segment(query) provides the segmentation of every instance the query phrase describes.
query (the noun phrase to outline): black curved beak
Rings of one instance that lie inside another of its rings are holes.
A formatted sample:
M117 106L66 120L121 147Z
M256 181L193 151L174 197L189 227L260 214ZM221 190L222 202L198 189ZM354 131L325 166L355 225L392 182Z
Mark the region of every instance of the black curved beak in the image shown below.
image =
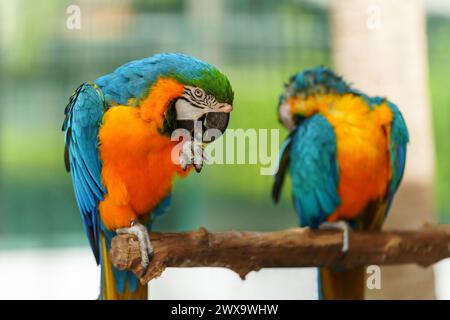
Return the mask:
M202 142L209 143L213 141L225 132L229 123L230 113L224 112L210 112L197 120L201 122L202 128ZM182 128L188 130L191 134L192 138L194 136L195 124L195 120L176 120L176 128Z
M217 136L213 131L212 134L208 134L208 130L214 130L214 131L218 130L221 136L224 133L228 126L230 116L229 112L211 112L206 115L203 121L203 126L206 133L203 138L203 142L208 143L214 141Z
M208 156L204 149L207 144L213 142L223 134L227 128L230 116L228 112L211 112L204 115L197 120L176 120L175 129L184 129L188 131L190 135L190 139L194 142L192 145L192 156L191 160L194 167L197 172L200 172L203 166L204 161L208 162L209 157Z
M175 129L184 129L188 131L192 134L194 130L195 125L195 121L193 120L176 120L176 124Z

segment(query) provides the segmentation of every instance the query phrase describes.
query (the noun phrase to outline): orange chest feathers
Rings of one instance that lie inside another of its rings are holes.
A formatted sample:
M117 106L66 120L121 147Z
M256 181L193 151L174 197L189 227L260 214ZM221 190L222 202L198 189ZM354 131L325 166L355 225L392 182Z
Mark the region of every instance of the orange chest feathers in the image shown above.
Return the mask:
M392 111L384 104L371 110L361 98L349 96L340 99L338 103L333 103L333 108L328 108L322 112L333 126L335 132L337 145L337 157L339 168L339 179L338 192L341 199L341 204L330 218L330 220L343 219L352 219L357 217L371 201L383 198L386 194L391 175L391 166L389 148L390 125L392 120Z
M170 190L173 178L176 171L176 166L171 160L171 152L173 145L169 138L160 134L157 129L156 124L147 122L141 118L140 108L117 106L109 109L105 114L99 134L99 150L102 163L102 181L106 188L108 196L118 205L129 206L138 216L148 214L164 197Z

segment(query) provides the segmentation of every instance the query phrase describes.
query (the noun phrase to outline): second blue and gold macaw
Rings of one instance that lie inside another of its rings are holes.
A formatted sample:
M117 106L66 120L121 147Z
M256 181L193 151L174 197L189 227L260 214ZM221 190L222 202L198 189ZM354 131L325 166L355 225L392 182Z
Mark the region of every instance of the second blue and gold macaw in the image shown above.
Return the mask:
M389 210L402 178L405 166L408 131L402 115L396 105L384 98L368 96L352 88L340 77L331 70L323 67L306 70L291 77L285 91L280 97L279 110L279 120L291 132L282 147L279 169L276 175L272 196L275 202L278 201L285 174L289 172L292 183L292 198L301 226L317 228L345 222L354 230L380 230ZM326 299L363 299L365 286L365 268L342 270L335 268L320 268L319 297ZM349 244L344 242L344 252Z

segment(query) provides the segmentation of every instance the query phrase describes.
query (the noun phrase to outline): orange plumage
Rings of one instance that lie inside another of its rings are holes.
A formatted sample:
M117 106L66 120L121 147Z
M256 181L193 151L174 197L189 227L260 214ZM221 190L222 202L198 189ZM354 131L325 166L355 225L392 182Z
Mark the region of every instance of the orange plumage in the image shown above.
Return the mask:
M111 230L130 226L131 221L139 217L148 215L151 211L170 191L173 178L177 171L181 176L188 173L180 170L180 166L173 163L171 156L171 152L176 142L171 141L169 137L161 135L158 130L162 127L165 113L170 101L180 96L183 92L183 86L173 79L160 78L152 88L148 96L137 107L113 106L105 113L99 133L99 152L102 163L102 181L108 193L99 205L99 211L104 225Z

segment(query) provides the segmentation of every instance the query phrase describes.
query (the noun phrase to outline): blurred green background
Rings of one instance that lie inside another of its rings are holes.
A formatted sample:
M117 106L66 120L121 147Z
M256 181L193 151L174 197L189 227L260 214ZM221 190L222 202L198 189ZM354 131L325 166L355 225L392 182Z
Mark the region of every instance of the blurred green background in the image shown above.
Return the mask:
M1 105L0 136L0 248L87 245L72 189L70 177L63 168L63 135L60 130L64 108L70 95L79 84L110 72L127 61L147 57L159 52L183 52L213 63L229 76L235 92L235 110L232 115L230 128L280 128L277 120L276 107L278 96L289 76L304 68L322 64L331 66L330 39L327 10L308 1L294 0L276 1L230 0L218 2L170 0L75 1L81 8L81 30L69 30L66 26L68 1L0 0L0 101ZM275 230L295 226L297 222L286 187L281 205L275 208L270 199L272 177L259 175L260 165L216 165L206 167L200 175L192 174L186 179L175 182L173 205L166 214L156 221L154 229L168 231L188 230L204 226L214 230L242 229L261 230ZM435 183L436 213L441 221L450 221L447 199L450 194L450 145L446 140L450 133L448 125L450 97L447 77L450 73L450 16L428 15L428 47L430 91L432 103L436 151L436 176ZM199 5L208 5L204 10L199 10ZM280 141L287 133L283 129Z

